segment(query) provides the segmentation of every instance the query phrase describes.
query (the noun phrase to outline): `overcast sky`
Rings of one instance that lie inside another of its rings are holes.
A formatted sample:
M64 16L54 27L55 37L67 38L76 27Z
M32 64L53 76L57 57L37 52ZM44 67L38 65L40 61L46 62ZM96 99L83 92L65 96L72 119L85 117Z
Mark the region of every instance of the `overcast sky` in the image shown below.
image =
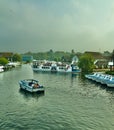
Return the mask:
M28 52L28 51L35 52L48 51L51 49L54 51L70 51L70 53L73 48L75 52L94 51L99 51L101 52L108 51L112 52L114 48L114 0L0 0L0 52L9 51L21 53Z

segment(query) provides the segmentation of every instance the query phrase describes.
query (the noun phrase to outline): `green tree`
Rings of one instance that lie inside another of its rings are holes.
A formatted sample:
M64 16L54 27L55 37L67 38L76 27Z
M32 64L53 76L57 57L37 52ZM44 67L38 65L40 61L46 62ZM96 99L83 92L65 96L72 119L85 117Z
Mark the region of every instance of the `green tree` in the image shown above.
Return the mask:
M113 49L111 56L111 61L113 62L113 66L112 66L111 70L114 71L114 51Z
M93 71L94 65L94 60L92 56L90 55L85 54L81 56L79 60L78 66L81 68L82 72L88 73Z
M6 58L2 57L0 59L0 63L1 65L5 65L9 62L8 61Z
M20 55L16 53L16 54L13 55L12 60L15 61L22 61L22 59L21 55Z

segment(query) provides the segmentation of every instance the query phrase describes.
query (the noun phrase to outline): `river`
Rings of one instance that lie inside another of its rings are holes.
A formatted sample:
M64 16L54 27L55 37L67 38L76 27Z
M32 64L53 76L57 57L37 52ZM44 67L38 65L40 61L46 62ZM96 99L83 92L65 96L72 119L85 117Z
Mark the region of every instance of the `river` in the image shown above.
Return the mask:
M27 64L2 73L0 73L0 126L0 130L113 130L114 128L114 89L109 89L105 86L101 86L100 84L96 84L86 79L81 78L80 74L73 75L69 74L51 73L34 73L31 68L30 64ZM18 81L22 79L26 79L31 78L39 80L40 84L42 84L45 88L45 94L31 94L20 90L19 87Z

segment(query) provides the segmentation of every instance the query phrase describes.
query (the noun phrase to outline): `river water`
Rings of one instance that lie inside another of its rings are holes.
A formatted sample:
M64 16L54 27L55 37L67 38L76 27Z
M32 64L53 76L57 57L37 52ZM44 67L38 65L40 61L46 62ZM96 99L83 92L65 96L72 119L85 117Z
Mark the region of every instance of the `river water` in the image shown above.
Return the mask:
M110 90L98 84L91 82L86 79L81 78L80 74L74 75L69 74L51 73L34 73L32 70L30 65L23 65L20 67L18 67L6 72L0 73L0 126L0 130L113 130L114 128L114 89ZM18 81L22 79L26 79L29 78L33 78L39 80L41 85L45 86L45 94L31 94L20 90L19 87Z

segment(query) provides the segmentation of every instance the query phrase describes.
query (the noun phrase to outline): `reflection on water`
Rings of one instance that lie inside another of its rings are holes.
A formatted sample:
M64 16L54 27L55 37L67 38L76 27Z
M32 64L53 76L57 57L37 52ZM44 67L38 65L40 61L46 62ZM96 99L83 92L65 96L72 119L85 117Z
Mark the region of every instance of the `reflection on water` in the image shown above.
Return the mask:
M28 92L20 88L19 91L19 93L23 95L25 99L26 98L30 98L33 97L34 98L38 98L42 96L44 96L45 92L41 92L33 93Z
M90 81L81 76L79 73L75 74L67 73L45 73L40 72L36 73L33 72L30 65L23 65L22 67L5 72L0 75L0 109L1 107L0 116L0 130L39 130L113 130L114 124L114 89L109 89L105 86L100 86L102 85ZM38 79L41 84L45 87L45 93L39 93L41 94L33 93L29 93L19 88L18 81L21 79L30 79L28 78Z

